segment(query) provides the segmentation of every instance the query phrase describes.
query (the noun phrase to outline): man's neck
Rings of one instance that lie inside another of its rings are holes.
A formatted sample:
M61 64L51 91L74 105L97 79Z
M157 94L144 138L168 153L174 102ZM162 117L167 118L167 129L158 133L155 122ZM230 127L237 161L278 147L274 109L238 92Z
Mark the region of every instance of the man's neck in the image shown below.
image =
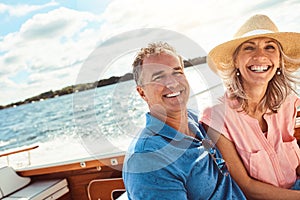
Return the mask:
M190 133L188 126L188 118L187 111L186 109L179 112L169 113L165 113L150 111L150 114L155 117L164 122L173 128L183 133L188 134Z

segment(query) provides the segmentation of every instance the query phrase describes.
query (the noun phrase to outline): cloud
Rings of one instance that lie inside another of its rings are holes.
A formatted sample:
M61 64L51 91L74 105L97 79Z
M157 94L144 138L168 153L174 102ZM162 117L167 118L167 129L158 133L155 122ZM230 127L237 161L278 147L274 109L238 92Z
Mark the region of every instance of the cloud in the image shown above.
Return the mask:
M177 1L167 0L163 1L157 0L148 1L132 0L125 1L119 0L115 0L108 6L103 15L106 23L103 24L102 29L103 34L110 36L122 32L138 28L165 28L190 36L196 41L210 48L207 44L222 37L232 36L233 32L232 25L236 24L238 17L247 8L256 5L255 2L248 2L246 6L244 1L235 1L234 6L232 5L232 1L227 0L223 1L216 0L204 1L193 0ZM210 35L216 33L216 37L210 37ZM215 32L215 30L220 30L219 32ZM136 5L134 6L127 6L129 5Z
M162 28L180 33L192 39L207 51L219 43L229 40L241 24L248 18L254 14L260 13L269 15L278 26L280 30L300 32L298 21L300 14L294 10L300 10L300 1L277 1L263 0L258 3L256 1L210 0L203 1L195 0L176 1L172 0L143 0L115 0L110 3L101 15L96 15L86 11L82 12L62 7L58 8L55 1L42 5L22 5L16 6L0 4L0 13L8 12L11 16L24 15L48 7L54 9L40 14L35 14L23 23L19 30L8 34L0 38L0 83L4 88L0 95L0 104L10 103L17 98L21 99L44 92L51 89L55 90L75 83L80 69L88 56L95 50L96 46L119 34L136 29L147 28ZM18 85L8 77L15 77L17 73L25 69L30 72L28 79Z
M0 59L1 66L6 66L5 68L7 72L16 70L19 68L27 67L33 70L44 71L52 70L57 68L68 67L73 63L77 62L85 58L91 50L90 48L94 48L98 38L93 28L89 29L89 22L100 23L96 17L87 13L82 13L72 10L64 8L60 8L44 14L39 14L34 16L23 24L19 32L9 34L3 38L3 41L0 41L0 51L4 52Z
M24 16L30 13L46 8L56 6L58 5L58 3L54 1L52 1L46 4L40 5L29 5L25 4L13 5L9 5L1 3L0 4L0 13L6 13L6 12L11 16L18 16L16 17Z
M24 86L27 91L32 91L33 96L39 91L40 93L48 89L59 89L58 87L74 84L76 75L73 71L78 72L79 66L94 49L99 41L99 37L98 28L101 23L101 17L85 12L80 12L62 7L43 14L37 14L28 20L23 24L18 32L11 33L0 39L0 80L9 77L14 77L16 73L24 69L30 71L31 75ZM18 85L14 85L8 88L14 91L18 91ZM59 74L70 73L69 77L62 78ZM1 102L10 103L3 100L6 93L1 93ZM24 95L18 94L21 99ZM56 76L50 77L51 74Z
M133 0L121 1L123 0L115 0L108 6L103 15L106 22L102 27L103 34L110 36L122 32L138 28L152 27L159 28L164 28L176 31L190 37L201 45L208 51L217 44L230 39L241 24L252 15L261 13L269 15L279 26L286 27L291 27L291 30L296 31L300 26L295 26L300 15L298 12L294 12L300 5L299 1L281 1L263 0L259 2L255 1L213 0L202 1L194 0L177 1L169 0L162 1L158 0L147 1Z

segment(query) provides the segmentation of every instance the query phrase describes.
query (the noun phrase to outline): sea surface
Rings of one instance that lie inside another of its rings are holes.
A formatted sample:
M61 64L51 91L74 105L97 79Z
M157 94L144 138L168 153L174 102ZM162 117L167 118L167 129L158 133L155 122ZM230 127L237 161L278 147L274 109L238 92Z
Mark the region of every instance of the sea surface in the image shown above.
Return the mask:
M77 159L126 151L129 144L143 126L145 122L145 114L148 110L146 103L139 97L135 89L135 85L134 81L127 81L116 84L54 98L6 109L0 110L0 154L14 150L34 145L40 146L30 152L30 164L28 160L28 153L21 153L7 157L0 157L0 167L8 163L16 168L26 167L28 164L35 165L41 165L68 161ZM200 111L214 103L225 92L220 79L204 64L193 67L186 68L186 74L191 86L191 96L188 107L199 110Z
M72 94L44 100L6 109L0 110L0 153L4 153L18 149L35 145L40 146L36 149L30 151L30 165L38 165L61 162L76 159L100 155L104 155L116 152L126 151L129 144L143 126L145 122L145 114L149 109L143 100L137 94L134 81L128 81ZM224 92L220 79L211 72L206 65L197 65L199 66L187 68L186 73L191 86L191 98L189 102L189 107L196 109L203 108L211 103L213 98L211 91L207 91L211 86L214 90L218 88L220 94ZM28 153L20 153L15 155L9 156L9 160L5 157L0 157L0 166L8 163L15 167L23 167L28 165ZM201 103L197 102L197 98L201 98Z

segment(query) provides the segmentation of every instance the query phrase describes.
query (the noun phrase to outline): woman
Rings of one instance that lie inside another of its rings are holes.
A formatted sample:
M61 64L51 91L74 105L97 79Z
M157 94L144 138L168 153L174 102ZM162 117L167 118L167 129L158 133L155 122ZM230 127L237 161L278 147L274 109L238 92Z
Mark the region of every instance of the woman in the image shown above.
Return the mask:
M249 199L300 199L300 191L286 189L300 189L296 170L300 162L300 151L296 140L293 136L297 108L300 104L300 100L294 92L293 87L298 80L291 74L300 67L300 33L279 32L275 24L266 15L254 15L237 32L234 39L217 46L208 53L208 64L223 80L227 89L221 103L204 111L201 121L206 127L208 132L215 140L217 145L225 159L231 175L236 181Z

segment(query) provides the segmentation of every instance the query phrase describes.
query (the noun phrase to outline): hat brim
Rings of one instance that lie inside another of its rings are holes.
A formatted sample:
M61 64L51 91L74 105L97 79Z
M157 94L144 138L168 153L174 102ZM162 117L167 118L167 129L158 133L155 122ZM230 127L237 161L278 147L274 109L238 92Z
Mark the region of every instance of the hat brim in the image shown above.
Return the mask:
M222 71L227 70L235 66L229 64L232 63L233 55L238 46L247 41L254 38L265 37L272 38L276 40L282 45L283 51L289 58L296 59L300 59L300 33L290 32L279 32L275 33L268 33L250 36L239 38L237 38L221 44L212 49L209 53L207 57L207 62L209 66L214 72L218 74L218 71ZM291 71L296 71L300 67L299 64L285 62L285 68Z

